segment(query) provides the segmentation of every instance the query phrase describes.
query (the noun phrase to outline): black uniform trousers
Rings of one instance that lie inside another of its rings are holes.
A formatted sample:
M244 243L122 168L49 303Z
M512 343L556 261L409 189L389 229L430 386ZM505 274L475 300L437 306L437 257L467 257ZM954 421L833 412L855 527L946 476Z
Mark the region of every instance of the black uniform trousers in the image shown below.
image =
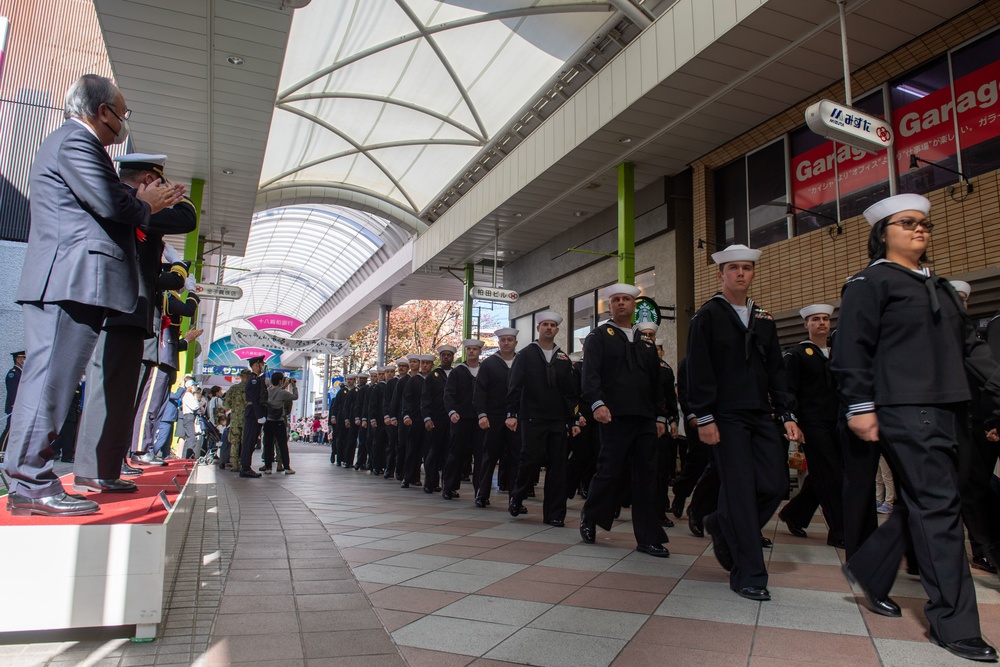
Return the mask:
M956 450L961 409L956 406L884 406L877 409L880 438L885 456L892 462L897 492L906 510L898 504L889 519L868 538L848 561L849 567L860 583L876 598L885 598L889 594L906 547L903 525L908 524L923 586L929 598L925 611L933 635L944 643L981 636L975 591L965 552L959 495Z
M687 431L687 452L681 472L675 480L672 488L675 499L680 498L682 503L691 496L710 462L713 456L712 448L699 441L696 427L690 427Z
M344 445L343 454L341 460L342 464L349 468L354 467L359 435L360 426L354 424L353 420L350 420L349 427L345 430L347 431Z
M459 491L465 466L474 449L473 440L480 432L475 416L467 418L460 418L458 422L450 424L450 443L445 461L441 487L446 491ZM475 461L474 472L477 472L482 464L480 446L480 455ZM473 476L473 488L478 490L478 480Z
M135 415L136 391L140 373L145 336L144 329L133 327L111 327L101 331L94 351L86 369L86 388L79 429L74 473L78 476L103 479L118 479L121 473L122 463L130 447Z
M986 437L986 425L980 420L963 421L959 424L962 428L959 434L958 461L959 487L963 519L967 527L974 557L988 556L995 565L1000 556L1000 503L989 485L1000 454L1000 443L989 442Z
M705 517L717 511L719 504L719 490L721 484L717 467L711 459L706 466L691 495L691 501L687 509L688 517L695 519L698 523L702 523ZM714 447L704 446L710 450L709 455L714 457Z
M403 481L404 477L407 460L407 453L409 433L409 429L400 418L397 422L396 463L395 470L395 478L399 481Z
M493 476L499 462L504 456L508 460L519 461L521 439L518 434L507 428L504 417L499 415L488 416L490 427L483 432L483 462L481 468L478 472L479 478L479 484L476 495L477 499L485 502L490 499L493 483ZM498 488L508 490L513 487L514 480L503 475L509 474L509 466L506 471L501 465L498 474Z
M77 387L96 346L106 312L104 308L71 302L22 304L24 331L31 333L25 337L25 348L27 356L12 417L4 470L11 479L10 491L31 498L41 498L63 493L63 488L53 469L53 452L51 445L67 416Z
M582 520L591 521L606 530L611 530L615 514L619 507L621 497L620 482L627 462L631 459L632 513L633 531L638 545L662 544L668 541L656 512L656 464L658 443L654 419L647 417L622 416L614 417L610 423L599 425L601 443L596 472L591 481L587 497L581 515Z
M353 467L357 470L363 469L367 466L368 456L368 442L369 428L366 422L363 418L361 422L366 424L363 428L359 423L354 428L357 434L357 443L356 454L353 458Z
M734 566L730 573L730 585L733 590L749 587L766 587L768 578L761 546L761 529L772 517L786 494L788 486L787 446L780 440L775 422L768 412L743 410L715 414L715 419L720 435L720 443L714 447L715 462L720 481L719 506L714 516L732 553Z
M562 420L544 420L530 419L518 421L518 427L521 433L521 447L516 477L509 496L509 502L517 506L521 505L532 489L537 471L544 465L546 469L544 487L543 510L543 521L547 523L554 520L565 520L567 506L566 485L567 445L566 422Z
M829 529L828 540L838 541L844 538L844 466L843 455L835 422L815 422L803 421L799 424L804 436L804 442L800 447L805 455L809 473L799 493L782 509L781 516L791 524L804 528L808 526L818 507L822 507L824 516Z
M658 439L658 444L656 482L656 509L658 518L666 518L665 514L670 502L669 495L671 484L676 474L676 456L677 446L676 439L671 436L669 430L663 437Z
M420 469L426 432L422 421L413 421L412 425L406 426L406 447L405 464L403 475L403 480L413 485L420 485L421 476Z
M262 457L264 466L271 468L274 461L275 447L276 445L280 455L282 464L286 468L290 468L290 463L288 447L288 436L286 427L284 421L273 421L268 419L263 426L263 446Z
M389 425L385 427L386 438L385 459L385 478L387 479L394 476L396 472L397 460L398 438L398 427Z
M444 464L448 448L450 429L451 424L446 414L433 416L434 429L424 434L423 448L424 468L424 486L433 490L441 485L441 470Z
M600 449L600 436L597 422L590 418L578 436L570 437L568 445L569 449L567 471L567 497L572 498L579 489L586 491L595 472L597 459Z
M135 452L151 452L155 444L160 415L168 397L170 388L176 379L176 371L166 366L143 362L137 390L137 403L138 407L133 426L132 443Z
M5 427L0 438L0 452L5 452L10 429L11 419L12 415L8 413Z
M258 438L260 435L262 425L258 423L251 406L246 406L244 416L243 429L240 453L240 461L241 471L252 471L252 459Z
M371 464L374 471L383 471L386 467L388 443L388 437L387 428L383 425L378 425L373 430L372 436L371 459ZM369 426L370 430L373 427Z

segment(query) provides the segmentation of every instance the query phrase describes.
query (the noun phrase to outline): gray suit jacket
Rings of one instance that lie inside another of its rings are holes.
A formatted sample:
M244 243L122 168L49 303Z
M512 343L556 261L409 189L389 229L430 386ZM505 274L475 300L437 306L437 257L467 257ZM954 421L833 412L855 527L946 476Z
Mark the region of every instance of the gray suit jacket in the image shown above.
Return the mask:
M30 205L31 221L27 251L16 297L17 303L70 301L130 313L137 306L138 276L135 245L135 228L149 224L150 207L132 195L120 181L109 156L96 137L76 121L69 120L41 143L30 173Z

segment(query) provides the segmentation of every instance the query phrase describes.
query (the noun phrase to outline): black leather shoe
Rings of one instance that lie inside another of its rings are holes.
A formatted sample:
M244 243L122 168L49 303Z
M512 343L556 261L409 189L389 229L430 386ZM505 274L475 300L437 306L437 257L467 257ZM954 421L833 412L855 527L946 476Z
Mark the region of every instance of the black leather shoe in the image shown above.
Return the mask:
M675 523L668 517L665 516L660 519L661 526L663 527L670 528L675 527Z
M423 486L423 492L426 494L430 494L434 493L433 489L429 487L425 486L424 488Z
M764 548L769 549L773 547L773 541L765 536L761 535L760 541L761 543L761 547Z
M987 643L980 637L976 637L950 642L944 642L937 638L932 632L929 637L932 643L945 649L955 655L964 659L980 661L996 662L998 658L997 650Z
M7 509L15 516L26 516L34 514L45 516L77 516L91 514L98 511L99 507L98 503L73 495L62 492L57 494L40 498L31 498L15 493L8 493L7 498Z
M636 551L660 558L666 558L670 556L668 549L658 544L651 544L643 545L641 544L636 546Z
M457 494L453 494L452 492L448 491L443 491L442 494L443 499L447 500L451 500L458 497Z
M581 523L579 529L580 534L585 543L594 544L596 540L596 528L595 523L586 520L581 517Z
M997 567L985 556L977 556L971 559L970 566L973 568L993 574L997 574Z
M564 527L565 523L563 519L553 519L545 523L551 526L556 527Z
M582 499L586 500L588 496L589 490L585 485L581 482L578 489L579 494Z
M791 535L802 538L807 538L808 536L804 528L790 521L780 512L778 516L780 520L786 523L786 527Z
M136 454L131 457L132 463L153 466L166 466L167 463L147 453L143 454Z
M679 496L675 496L671 504L670 509L675 518L681 518L683 514L686 501L685 497Z
M139 489L134 482L128 480L116 479L99 479L74 476L73 489L79 492L116 493L122 493L135 492Z
M740 596L744 598L756 601L770 601L771 597L769 592L766 588L760 587L744 587L737 590L736 593Z
M704 538L704 529L702 524L700 520L693 516L689 512L688 519L688 524L690 532L695 536L700 538Z
M515 517L521 514L527 514L528 512L526 508L523 504L517 504L511 499L508 505L508 510L511 515Z
M263 476L260 473L256 472L251 469L241 470L238 475L242 478L259 478Z
M484 508L486 507L486 503L484 500L477 498L475 501L475 506L479 508Z
M409 482L406 481L402 481L400 487L401 488L405 489L410 487L410 486Z
M139 468L133 467L123 462L120 472L121 476L138 476L143 474L143 470Z
M828 537L827 541L827 545L830 546L841 549L846 549L846 544L844 538L837 539Z
M712 539L714 555L721 566L727 571L731 571L734 565L733 558L729 547L713 514L704 519L704 527Z
M442 490L443 490L441 486L434 486L432 490L433 493L442 492Z
M884 600L877 598L866 589L858 580L850 569L848 564L844 563L841 568L843 573L849 584L861 590L872 612L889 617L901 617L901 610L898 604L887 596Z

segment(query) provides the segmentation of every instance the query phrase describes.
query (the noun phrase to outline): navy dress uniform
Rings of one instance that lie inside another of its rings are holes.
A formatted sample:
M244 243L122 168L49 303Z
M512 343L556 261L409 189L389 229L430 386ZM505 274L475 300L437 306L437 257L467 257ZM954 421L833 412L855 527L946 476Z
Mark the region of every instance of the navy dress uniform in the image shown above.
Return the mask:
M249 358L248 363L252 371L244 387L246 403L244 410L244 421L240 457L240 477L258 478L262 475L252 469L252 456L263 425L266 421L266 412L267 389L264 383L265 379L262 375L264 364L264 356Z
M480 370L478 355L484 344L482 340L474 339L467 339L462 342L464 350L474 349L476 356L475 366L471 366L467 363L461 363L454 367L447 380L443 398L450 422L450 441L444 463L444 470L442 480L442 497L447 500L457 498L462 479L463 468L470 455L474 456L473 479L474 492L478 487L478 473L482 465L482 438L477 423L477 417L474 399L476 379Z
M383 395L382 418L386 426L386 465L383 477L389 479L397 475L397 471L401 469L401 463L398 458L399 440L398 410L393 410L396 389L400 381L405 377L409 369L409 361L403 357L396 360L394 364L386 367L389 371L397 373L387 380L385 390Z
M517 461L519 456L520 440L517 434L504 426L509 372L516 356L512 350L510 359L504 359L500 353L494 354L482 362L476 380L476 387L473 399L480 425L488 423L483 436L483 454L481 470L477 472L479 480L475 503L477 507L484 508L489 505L494 473L501 458ZM517 330L512 328L502 328L494 331L495 338L507 337L512 338L516 347ZM498 488L511 489L514 479L503 477L502 466L498 478Z
M899 617L901 609L888 597L905 547L902 526L908 521L921 580L929 600L924 609L930 625L931 641L960 656L980 660L997 660L996 649L982 641L975 590L965 553L955 452L963 406L970 398L966 368L985 386L996 415L998 366L986 344L979 339L958 295L948 282L927 270L887 260L888 255L918 265L910 256L926 244L932 225L925 220L931 203L921 195L907 194L886 198L863 212L872 229L869 241L870 264L844 285L831 366L848 413L848 426L862 438L875 437L893 467L900 500L889 519L873 533L843 567L850 582L860 585L875 612Z
M424 436L423 446L425 479L424 484L424 493L430 493L441 491L440 482L441 478L440 474L446 459L451 425L444 399L445 387L449 376L452 372L451 363L457 350L452 345L440 345L437 350L441 363L426 376L423 383L421 397L421 412L426 432Z
M567 503L567 439L569 430L577 426L579 397L573 377L572 363L567 355L556 346L553 339L563 318L553 311L543 311L535 315L540 337L515 356L508 382L507 409L507 424L520 432L521 446L516 477L509 496L508 511L513 517L526 512L522 504L533 485L535 473L543 464L546 468L543 504L543 522L556 527L564 526ZM541 346L545 343L552 345L547 349Z
M768 575L763 557L761 531L774 514L788 490L787 445L781 440L771 412L776 411L790 433L798 434L794 416L795 398L788 391L776 327L771 315L749 299L736 306L727 299L725 281L722 290L706 302L692 318L689 330L687 362L687 400L700 429L714 423L718 430L718 444L714 447L715 467L721 481L718 510L704 519L704 526L712 536L716 556L722 566L730 571L730 588L741 596L756 600L769 600ZM761 252L739 244L713 254L722 281L727 280L727 270L751 263L755 268ZM753 279L744 277L743 295Z
M581 535L588 544L595 540L595 525L610 531L620 504L620 483L627 464L631 461L632 523L638 550L657 557L670 556L662 544L668 540L657 515L656 502L656 474L658 423L665 429L666 418L659 374L659 361L654 345L636 336L635 330L623 328L612 319L599 325L585 338L581 401L589 405L598 421L600 408L606 408L612 414L609 423L599 423L601 445L597 465L581 515ZM632 285L616 284L604 289L604 297L612 301L618 295L631 296L634 312L634 299L641 292Z
M328 410L328 420L330 436L330 443L331 449L330 462L339 466L340 462L341 431L339 417L347 392L346 377L345 380L339 387L337 392L331 400Z
M14 407L21 377L22 367L25 357L24 350L11 353L14 365L8 372L5 378L6 398L5 406L6 424L3 432L0 436L0 454L5 452L10 429L11 417Z
M423 460L425 431L423 416L421 410L421 401L423 385L425 381L425 374L422 367L421 371L411 376L404 387L401 403L401 421L406 427L406 436L407 444L403 477L401 488L408 488L411 484L420 486L421 482L420 466ZM422 354L415 357L421 367L433 362L435 357L429 354Z

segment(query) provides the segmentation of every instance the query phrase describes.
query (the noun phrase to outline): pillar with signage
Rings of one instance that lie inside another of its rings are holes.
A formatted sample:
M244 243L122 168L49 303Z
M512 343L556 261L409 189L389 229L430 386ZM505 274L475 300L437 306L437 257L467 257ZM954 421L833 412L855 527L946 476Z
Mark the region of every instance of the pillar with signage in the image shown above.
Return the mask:
M463 339L470 339L472 336L472 308L473 298L472 294L474 275L474 265L471 263L466 263L464 273L464 281L465 285L463 305ZM461 355L464 360L464 348Z
M189 198L196 210L197 224L194 230L187 234L185 240L184 259L192 262L192 269L197 281L201 276L201 256L204 246L199 237L201 216L202 199L205 183L204 179L192 178ZM193 370L195 355L184 352L180 352L178 379L182 379L185 375ZM194 317L185 319L181 326L181 336L185 334L193 327L197 328L197 311Z

